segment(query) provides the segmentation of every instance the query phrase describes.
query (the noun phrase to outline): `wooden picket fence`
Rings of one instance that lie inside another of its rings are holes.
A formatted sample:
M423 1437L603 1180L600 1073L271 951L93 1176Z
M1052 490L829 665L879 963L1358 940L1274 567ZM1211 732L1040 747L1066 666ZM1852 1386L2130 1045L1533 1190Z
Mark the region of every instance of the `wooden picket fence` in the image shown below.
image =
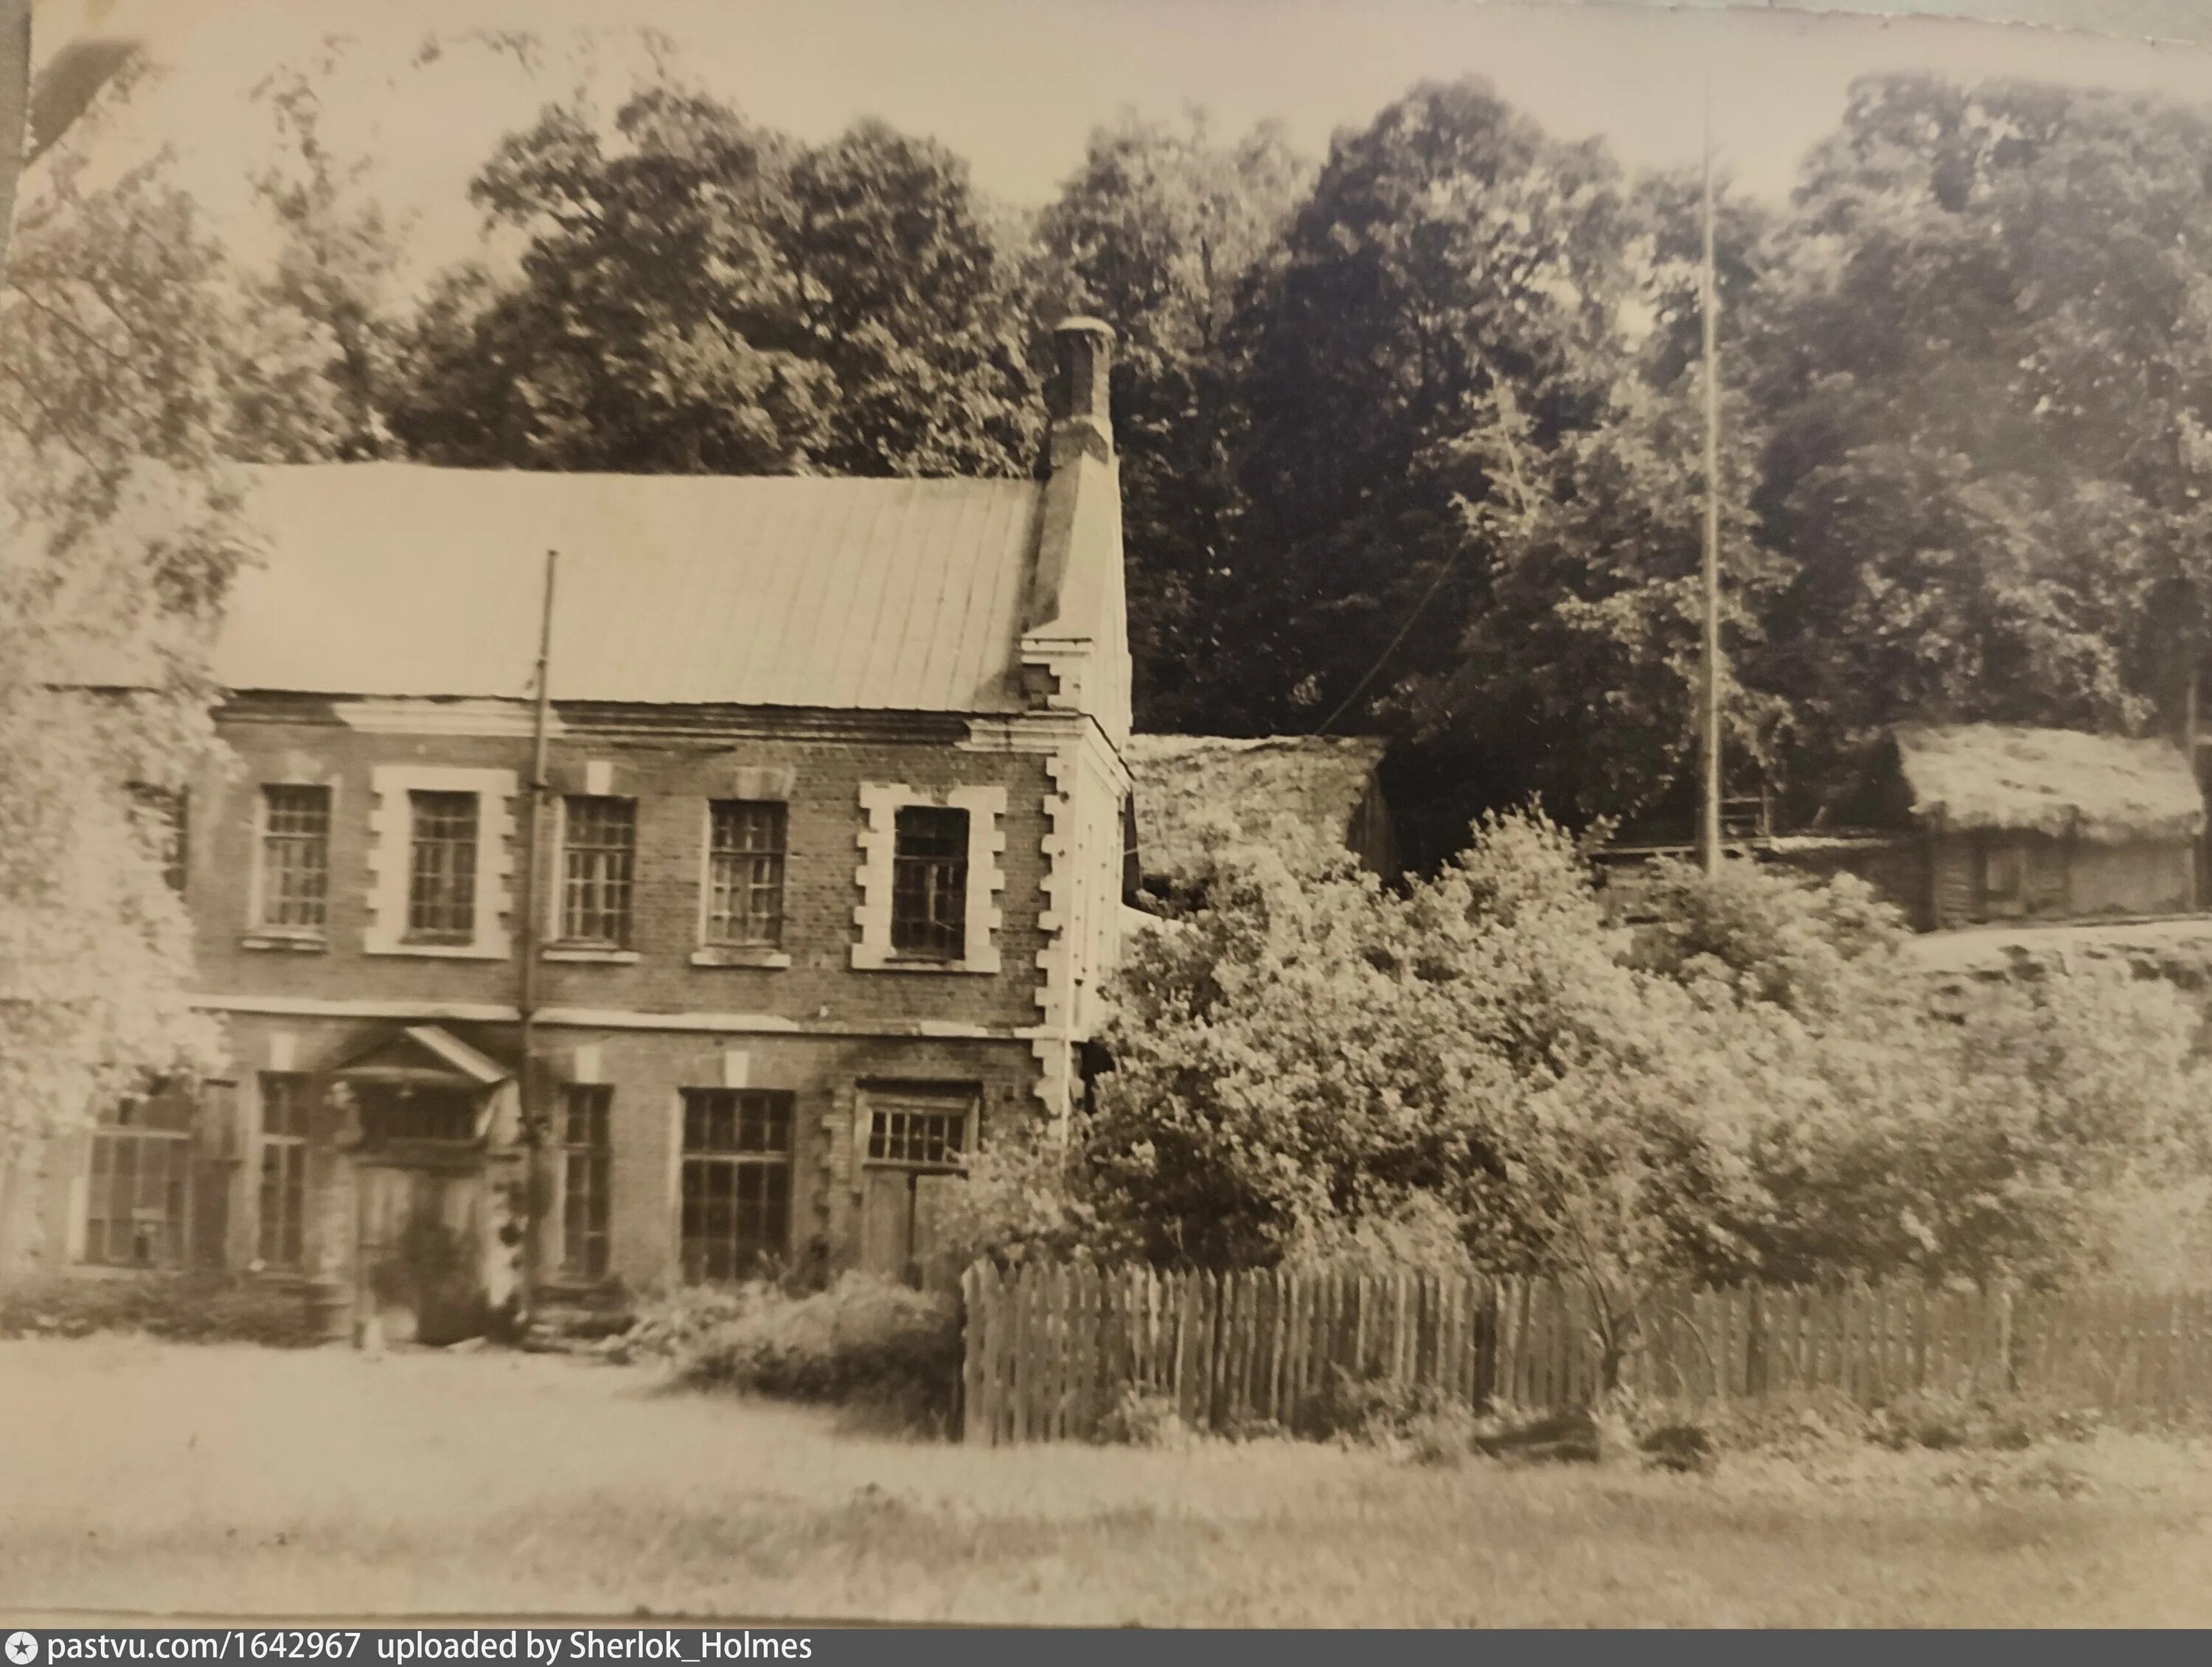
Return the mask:
M978 1263L961 1281L967 1317L963 1423L966 1439L984 1445L1088 1438L1131 1387L1165 1398L1190 1427L1220 1432L1268 1421L1292 1430L1309 1427L1340 1378L1426 1384L1456 1402L1553 1410L1584 1402L1599 1382L1599 1353L1587 1294L1572 1283L1315 1267L1181 1274L1072 1266L1029 1266L1010 1274ZM1875 1287L1668 1288L1641 1305L1638 1335L1623 1355L1622 1383L1644 1396L1694 1403L1825 1390L1871 1405L1912 1390L2035 1394L2082 1406L2169 1415L2212 1404L2212 1293L2103 1289L2046 1294L1996 1288L1952 1291L1904 1281Z

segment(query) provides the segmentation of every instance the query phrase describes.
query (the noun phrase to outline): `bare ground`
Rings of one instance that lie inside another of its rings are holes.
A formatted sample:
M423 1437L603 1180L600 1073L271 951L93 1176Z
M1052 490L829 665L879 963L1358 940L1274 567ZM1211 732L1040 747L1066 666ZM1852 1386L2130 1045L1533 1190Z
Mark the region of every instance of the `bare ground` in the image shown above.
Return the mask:
M2201 1447L2124 1436L2024 1459L1855 1451L1822 1470L1736 1458L1711 1478L1607 1469L1418 1468L1376 1453L1271 1443L1164 1452L1069 1447L986 1451L841 1433L827 1414L663 1390L647 1372L515 1354L281 1353L121 1340L0 1343L0 1612L125 1611L211 1615L562 1615L1179 1625L2212 1625L2212 1456Z

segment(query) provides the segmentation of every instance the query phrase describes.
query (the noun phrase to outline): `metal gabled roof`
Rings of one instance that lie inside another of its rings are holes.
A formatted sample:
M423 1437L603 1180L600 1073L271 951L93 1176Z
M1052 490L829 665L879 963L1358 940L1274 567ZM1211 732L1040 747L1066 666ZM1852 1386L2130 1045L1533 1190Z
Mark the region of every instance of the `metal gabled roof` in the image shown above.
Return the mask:
M247 514L267 552L238 577L213 659L216 678L229 690L377 697L524 697L532 692L546 551L560 551L550 685L556 701L987 713L1017 710L1020 617L1036 542L1040 488L1027 481L841 479L574 474L367 463L252 470Z

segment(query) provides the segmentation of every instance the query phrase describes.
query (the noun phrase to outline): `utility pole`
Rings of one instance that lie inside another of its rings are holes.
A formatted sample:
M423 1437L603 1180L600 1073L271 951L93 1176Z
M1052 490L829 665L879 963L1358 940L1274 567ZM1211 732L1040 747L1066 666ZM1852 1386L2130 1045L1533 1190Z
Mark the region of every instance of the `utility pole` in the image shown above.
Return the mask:
M1703 253L1701 293L1704 357L1705 502L1702 573L1702 652L1700 715L1701 811L1698 842L1699 865L1708 876L1718 872L1721 848L1721 712L1722 678L1719 621L1719 409L1717 339L1717 289L1716 273L1711 79L1705 87L1703 173Z
M521 956L518 1006L520 1059L517 1069L518 1112L526 1153L523 1264L520 1275L520 1319L526 1326L534 1316L540 1276L542 1207L544 1190L543 1114L535 1101L534 1033L536 976L539 949L539 921L550 715L550 659L558 551L548 550L545 559L539 648L536 665L532 760L528 784L523 907L518 940Z

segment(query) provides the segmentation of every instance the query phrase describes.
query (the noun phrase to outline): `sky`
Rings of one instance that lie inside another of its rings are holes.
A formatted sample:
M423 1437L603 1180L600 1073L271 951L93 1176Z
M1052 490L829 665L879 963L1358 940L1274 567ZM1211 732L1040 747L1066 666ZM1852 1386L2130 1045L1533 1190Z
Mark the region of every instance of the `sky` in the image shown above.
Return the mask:
M1087 132L1125 107L1163 118L1200 105L1223 131L1279 119L1297 147L1320 157L1335 130L1361 123L1417 80L1480 74L1562 137L1603 133L1632 164L1688 164L1700 154L1710 80L1713 142L1723 171L1742 188L1773 198L1786 193L1802 155L1840 116L1850 82L1866 72L1922 68L1967 78L2001 75L2163 91L2212 103L2212 52L2018 26L1785 12L1469 3L1462 0L42 0L35 38L42 57L75 33L134 34L164 71L120 144L171 143L180 176L223 228L251 223L249 176L270 143L266 115L248 100L258 80L334 32L357 40L333 95L332 137L376 159L375 191L412 216L425 259L465 252L477 231L465 182L495 143L587 74L580 31L618 31L598 52L598 84L617 91L644 55L626 28L662 31L683 73L760 120L808 138L825 138L862 115L935 137L969 160L981 186L1018 204L1042 204L1078 163ZM534 69L483 44L455 46L427 68L409 64L426 33L533 29L550 46Z

